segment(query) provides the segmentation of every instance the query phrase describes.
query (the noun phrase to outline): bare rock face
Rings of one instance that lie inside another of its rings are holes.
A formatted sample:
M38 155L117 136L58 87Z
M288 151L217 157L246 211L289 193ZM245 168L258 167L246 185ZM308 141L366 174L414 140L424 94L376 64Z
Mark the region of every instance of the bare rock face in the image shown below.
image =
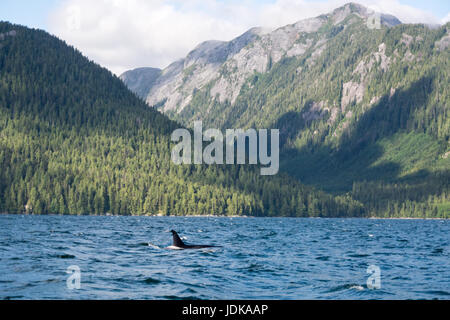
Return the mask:
M217 41L205 41L188 54L186 58L172 64L162 72L161 76L152 87L148 94L146 102L150 105L155 105L164 100L165 100L163 111L175 110L179 112L191 101L194 90L201 89L219 76L222 65L228 60L240 52L246 46L251 42L258 38L263 31L259 28L253 28L248 31L239 37L229 42Z
M435 44L435 48L440 51L443 51L447 49L450 45L450 30L448 27L447 30L447 34L438 41Z
M222 41L207 41L200 44L183 59L175 62L159 73L140 69L130 71L121 76L122 80L134 91L144 98L149 105L161 108L164 112L168 111L181 112L191 101L195 92L199 90L207 90L212 100L216 99L222 103L227 102L234 104L244 84L253 74L267 72L271 66L286 57L294 57L309 54L308 64L314 65L316 60L327 47L327 37L317 36L321 28L330 22L335 26L341 24L348 16L351 24L359 18L366 19L374 13L359 4L349 3L331 13L308 19L267 32L260 28L252 28L240 36L228 42ZM344 85L347 92L343 99L342 109L353 100L359 101L364 91L364 83L350 82ZM382 48L371 58L381 61L382 68L387 68L389 63ZM386 25L394 25L400 23L395 17L381 14L381 22ZM155 73L159 75L154 78Z
M359 83L351 81L350 81L343 84L343 93L341 103L341 110L343 113L346 109L346 108L350 103L354 102L358 103L362 101L364 94L365 87L364 83Z
M349 3L334 10L332 16L335 26L341 22L351 14L356 14L361 18L366 19L370 17L375 14L375 12L357 3ZM402 23L399 20L394 16L387 14L377 13L380 17L380 23L388 27L391 27Z
M210 92L212 97L218 97L220 102L230 101L233 104L240 92L241 87L249 77L256 72L261 73L266 72L271 65L276 63L286 56L290 57L300 55L305 53L307 49L311 47L313 43L312 39L308 39L304 42L299 42L299 36L303 33L315 32L325 23L326 19L313 18L280 28L270 33L262 35L257 39L228 60L223 66L221 75L217 79L215 84Z
M131 70L124 73L119 78L126 83L130 90L136 93L141 98L145 99L149 91L158 77L162 74L160 69L152 68L136 68L138 69Z
M405 45L409 47L413 40L413 37L405 33L403 33L402 36L401 43L403 43Z
M381 43L378 47L378 51L373 52L361 60L357 65L353 72L353 80L343 83L342 97L341 102L341 112L345 111L348 105L354 102L359 103L363 100L365 91L372 69L376 66L384 72L386 72L391 64L391 57L386 55L386 43ZM373 97L369 103L371 105L375 103L379 100L379 97Z

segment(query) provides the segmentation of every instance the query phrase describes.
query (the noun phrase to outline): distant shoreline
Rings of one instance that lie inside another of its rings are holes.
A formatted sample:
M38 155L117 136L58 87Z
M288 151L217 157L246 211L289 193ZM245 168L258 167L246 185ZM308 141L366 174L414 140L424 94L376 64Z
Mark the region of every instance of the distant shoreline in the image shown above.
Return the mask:
M154 218L167 217L171 218L174 217L182 217L187 218L191 217L196 218L286 218L315 219L362 219L385 220L449 220L450 218L438 218L432 217L428 218L412 217L296 217L274 216L270 217L258 216L248 216L244 215L240 216L234 215L230 216L218 215L172 215L168 216L162 215L119 215L107 214L93 215L87 214L83 215L71 214L37 214L15 213L8 213L2 212L0 215L12 215L35 216L72 216L83 217L81 216L104 217L110 216L119 217L156 217Z

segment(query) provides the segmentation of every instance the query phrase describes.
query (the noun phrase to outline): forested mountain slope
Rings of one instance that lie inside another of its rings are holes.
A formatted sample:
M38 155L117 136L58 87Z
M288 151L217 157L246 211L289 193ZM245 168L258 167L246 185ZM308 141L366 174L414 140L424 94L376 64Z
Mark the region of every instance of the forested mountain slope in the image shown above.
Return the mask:
M302 182L336 194L348 194L363 203L369 214L395 216L425 216L450 215L450 121L449 117L450 23L438 27L402 24L394 17L381 15L381 29L367 28L368 10L358 4L347 4L329 14L306 20L276 30L267 34L259 34L238 52L221 64L218 76L207 83L200 82L195 86L195 77L201 75L206 64L186 68L182 84L177 87L178 93L187 98L177 104L165 98L154 105L189 127L195 119L203 119L205 126L223 128L280 128L282 169ZM162 90L157 85L151 89L147 102L153 102ZM240 84L230 88L227 84ZM186 96L189 87L191 95Z
M152 109L130 91L117 77L84 57L75 49L47 33L0 21L0 212L19 213L112 214L159 214L163 215L200 214L269 216L277 215L294 216L358 216L366 214L361 205L348 197L334 197L308 187L285 175L261 177L258 168L250 166L228 166L174 165L170 158L172 144L169 136L179 125Z

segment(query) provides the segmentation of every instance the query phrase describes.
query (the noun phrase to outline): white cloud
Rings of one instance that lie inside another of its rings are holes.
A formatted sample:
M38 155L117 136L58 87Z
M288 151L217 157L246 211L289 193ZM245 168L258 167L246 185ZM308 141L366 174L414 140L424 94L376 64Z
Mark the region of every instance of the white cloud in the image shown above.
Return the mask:
M222 40L230 40L252 27L259 26L274 28L331 11L349 0L332 0L316 2L301 0L277 0L272 3L259 4L254 0L239 1L233 0L228 2L216 0L174 0L170 1L158 0L66 0L49 18L50 32L58 36L76 47L93 60L108 68L118 75L126 70L142 66L163 67L184 56L202 41L213 39ZM359 2L375 10L395 15L403 22L440 23L432 14L389 0L363 0Z
M450 21L450 12L441 20L441 24L445 24Z
M399 19L404 23L414 23L437 24L441 21L430 12L415 8L414 7L402 4L398 1L394 0L366 0L360 2L370 8L378 12L390 14L395 16Z

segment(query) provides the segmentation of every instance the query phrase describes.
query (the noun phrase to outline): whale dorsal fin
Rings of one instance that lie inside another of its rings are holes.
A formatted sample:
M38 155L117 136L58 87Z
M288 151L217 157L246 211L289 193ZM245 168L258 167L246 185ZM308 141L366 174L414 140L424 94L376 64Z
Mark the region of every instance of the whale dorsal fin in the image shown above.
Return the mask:
M177 247L181 247L180 248L185 246L185 245L178 235L176 231L172 230L171 230L173 237L173 246Z

